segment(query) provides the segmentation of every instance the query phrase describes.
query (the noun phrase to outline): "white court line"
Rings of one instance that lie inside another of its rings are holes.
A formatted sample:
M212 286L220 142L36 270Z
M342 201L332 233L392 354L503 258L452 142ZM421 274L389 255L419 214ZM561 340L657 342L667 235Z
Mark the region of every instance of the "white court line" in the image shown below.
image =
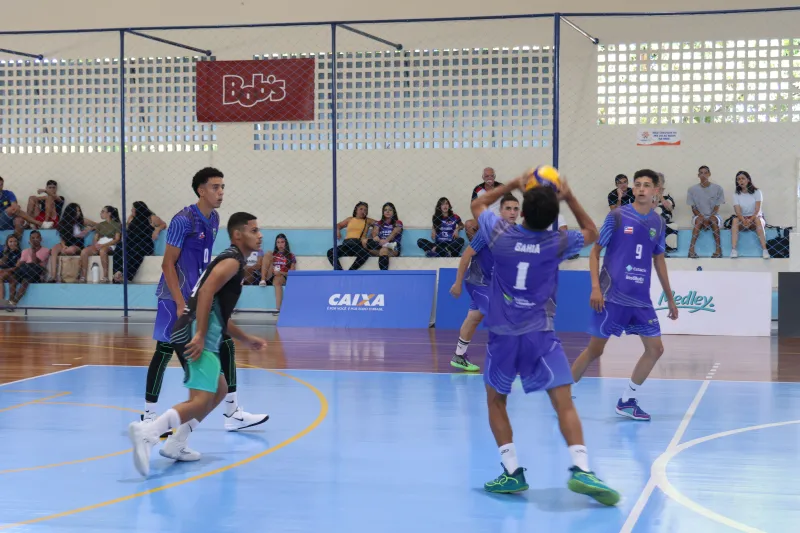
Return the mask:
M658 484L658 478L656 470L656 465L655 461L651 467L651 475L645 487L636 502L622 528L619 533L631 533L645 508L650 496ZM668 453L677 448L710 383L710 380L704 380L694 399L685 414L677 430L664 453Z
M0 387L3 387L14 384L33 380L49 376L83 368L83 366L76 366L74 367L68 368L31 377L21 379L4 383L0 383Z

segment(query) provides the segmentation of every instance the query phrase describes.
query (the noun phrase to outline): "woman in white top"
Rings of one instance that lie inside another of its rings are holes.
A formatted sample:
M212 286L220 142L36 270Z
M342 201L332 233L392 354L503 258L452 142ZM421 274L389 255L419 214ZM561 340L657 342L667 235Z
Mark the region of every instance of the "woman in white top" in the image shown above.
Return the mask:
M732 245L731 258L738 257L737 245L738 239L739 230L756 230L763 251L762 255L766 260L770 257L767 250L764 227L765 224L762 211L763 195L753 184L749 173L745 171L739 171L736 175L736 189L733 204L736 217L733 221L731 228L732 232Z

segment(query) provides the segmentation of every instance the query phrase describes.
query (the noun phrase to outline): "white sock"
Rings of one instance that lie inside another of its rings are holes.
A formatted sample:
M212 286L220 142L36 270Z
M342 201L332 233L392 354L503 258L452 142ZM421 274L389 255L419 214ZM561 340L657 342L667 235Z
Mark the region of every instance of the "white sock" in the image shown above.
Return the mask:
M463 356L466 353L470 343L470 341L466 341L462 339L459 337L457 345L455 352L455 355L459 356Z
M181 424L180 416L176 410L171 408L153 421L153 430L158 437L171 429L180 426Z
M237 392L228 393L225 398L225 412L226 416L230 416L234 414L238 405Z
M586 447L583 445L574 445L568 447L574 467L575 466L586 472L590 472L589 466L588 453Z
M145 406L145 411L146 413L151 412L155 413L157 409L157 403L150 402L146 401Z
M519 467L518 461L515 449L515 445L513 443L509 443L500 447L499 450L501 458L501 462L509 474L513 474Z
M635 384L631 379L625 387L625 389L621 397L622 401L625 402L632 398L636 398L636 391L642 386Z
M200 423L195 419L190 420L190 421L179 426L175 433L175 438L182 442L185 442L189 436Z

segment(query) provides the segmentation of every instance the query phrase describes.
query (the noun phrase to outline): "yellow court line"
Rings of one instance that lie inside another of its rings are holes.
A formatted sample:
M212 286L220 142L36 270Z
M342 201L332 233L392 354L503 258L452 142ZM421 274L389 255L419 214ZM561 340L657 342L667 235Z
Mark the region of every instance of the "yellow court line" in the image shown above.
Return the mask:
M105 507L169 489L225 472L254 461L281 449L295 442L317 428L327 416L329 408L327 399L316 387L305 381L288 374L268 369L263 369L281 376L291 379L312 391L317 397L320 403L320 410L316 418L312 423L295 435L274 446L245 459L205 473L155 488L106 501L63 512L5 525L0 525L0 531L24 525L28 525L65 517Z
M16 390L4 389L0 388L0 393L57 393L63 391L51 390Z
M41 402L47 405L69 405L100 408L112 409L132 412L138 414L144 413L140 410L129 408L110 405L89 403L71 402L63 402L47 401L45 402Z
M42 398L22 403L17 404L7 407L0 409L0 412L4 412L19 408L24 406L43 402L47 400L62 397L70 394L70 392L62 392L57 394Z

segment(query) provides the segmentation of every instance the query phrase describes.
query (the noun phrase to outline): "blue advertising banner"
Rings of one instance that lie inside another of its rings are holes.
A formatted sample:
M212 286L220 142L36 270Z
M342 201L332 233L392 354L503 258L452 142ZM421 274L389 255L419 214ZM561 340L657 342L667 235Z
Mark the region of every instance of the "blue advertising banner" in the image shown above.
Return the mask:
M279 327L332 327L355 328L429 328L436 280L436 271L399 271L294 271L287 287L278 322Z
M591 283L589 271L560 270L557 296L556 331L571 332L586 332L589 326L590 314L589 299L591 291ZM439 269L439 283L437 292L436 313L436 329L459 329L469 309L470 300L466 290L462 290L461 298L455 299L449 294L449 290L455 281L457 269ZM484 328L482 323L478 329Z

